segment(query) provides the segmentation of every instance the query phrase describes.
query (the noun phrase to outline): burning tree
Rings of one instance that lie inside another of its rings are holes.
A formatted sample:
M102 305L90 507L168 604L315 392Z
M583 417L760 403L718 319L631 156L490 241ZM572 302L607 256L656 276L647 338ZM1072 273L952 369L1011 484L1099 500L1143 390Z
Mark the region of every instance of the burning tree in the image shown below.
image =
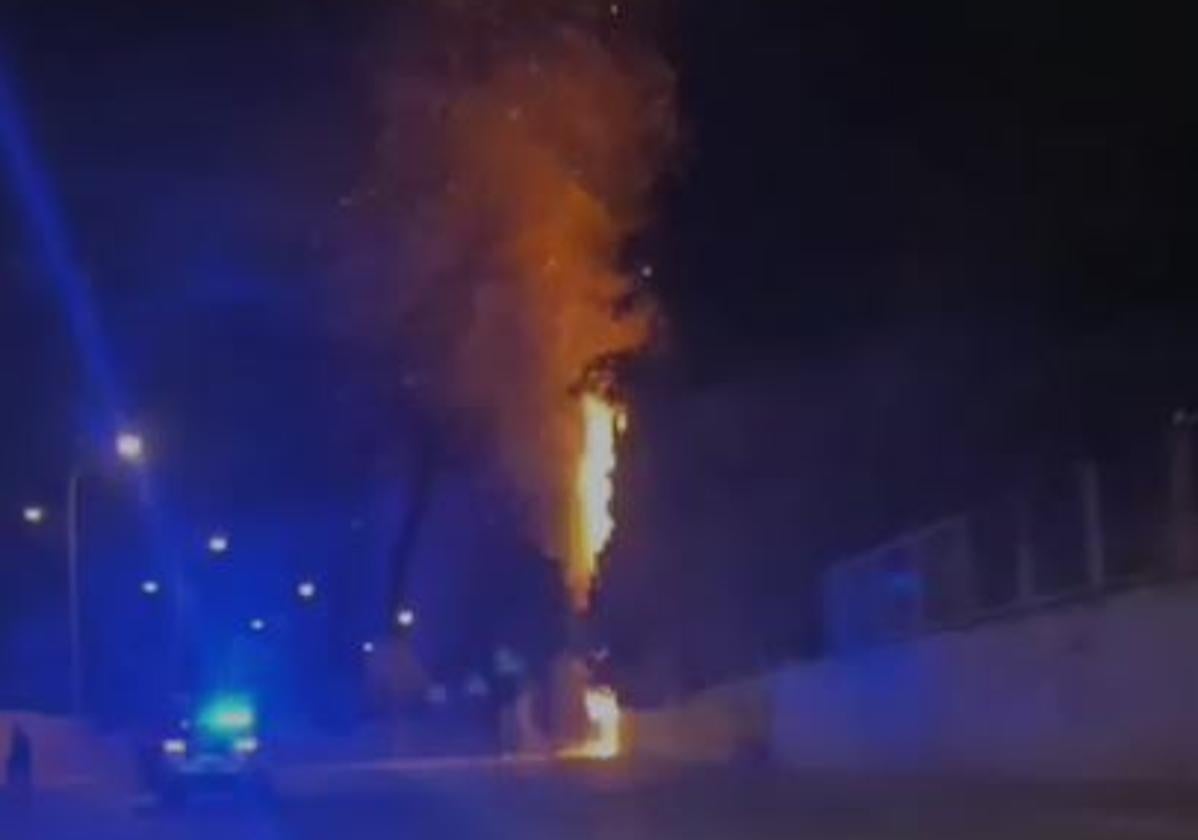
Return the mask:
M440 54L427 64L398 71L389 87L390 130L384 147L389 180L398 187L396 240L406 267L401 302L446 405L474 421L499 470L521 500L527 526L546 554L559 559L575 612L586 614L601 555L615 526L610 509L619 434L627 422L627 410L614 396L611 361L643 349L653 330L654 310L638 278L621 269L622 249L646 220L652 189L674 139L673 77L666 63L644 45L621 35L609 3L579 15L583 3L530 3L505 6L506 17L492 4L441 3Z

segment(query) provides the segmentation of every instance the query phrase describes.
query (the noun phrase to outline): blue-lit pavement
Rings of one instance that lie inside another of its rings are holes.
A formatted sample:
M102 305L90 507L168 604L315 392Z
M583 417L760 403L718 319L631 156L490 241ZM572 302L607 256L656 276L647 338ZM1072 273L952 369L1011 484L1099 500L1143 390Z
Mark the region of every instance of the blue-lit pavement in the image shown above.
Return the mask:
M1018 838L1022 840L1110 840L1132 838L1192 838L1198 836L1195 808L1176 792L1123 790L1087 791L1027 787L966 786L958 782L889 782L801 776L760 767L674 768L613 763L512 761L492 759L421 760L342 763L294 768L280 773L277 796L270 804L216 800L198 803L179 813L162 813L141 799L93 797L83 789L42 795L26 818L17 822L10 810L0 822L0 836L7 838L219 838L225 840L272 838L534 838L638 840L642 838L953 838Z

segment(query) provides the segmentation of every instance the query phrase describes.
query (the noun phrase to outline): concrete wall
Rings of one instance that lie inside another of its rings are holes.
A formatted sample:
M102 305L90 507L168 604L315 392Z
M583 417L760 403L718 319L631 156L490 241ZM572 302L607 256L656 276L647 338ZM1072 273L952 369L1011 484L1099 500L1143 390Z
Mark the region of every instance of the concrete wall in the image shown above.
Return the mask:
M753 755L764 750L771 729L770 708L771 684L769 677L725 685L697 695L678 705L655 711L629 711L625 713L622 734L626 750L640 757L697 762L722 762Z
M771 686L772 753L794 766L870 772L961 772L1069 779L1145 779L1198 781L1198 584L1140 589L812 664L794 666L775 674Z
M1198 782L1198 583L1132 590L838 658L791 666L762 678L726 685L665 709L628 713L625 734L628 751L641 756L691 761L723 761L767 752L776 760L798 768L859 773L968 774L1029 779Z
M124 790L133 789L136 780L131 745L117 736L100 736L85 724L70 718L27 712L0 710L0 761L7 758L12 727L19 724L31 739L34 752L34 784L40 788L66 788L83 787Z

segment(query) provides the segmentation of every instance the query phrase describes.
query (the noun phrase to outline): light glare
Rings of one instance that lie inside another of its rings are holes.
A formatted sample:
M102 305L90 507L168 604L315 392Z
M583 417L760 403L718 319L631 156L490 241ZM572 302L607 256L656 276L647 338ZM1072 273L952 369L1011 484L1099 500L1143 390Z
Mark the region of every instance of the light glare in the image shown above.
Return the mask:
M144 440L140 435L130 432L123 432L117 435L115 444L116 452L121 459L131 462L140 462L144 457L145 451Z

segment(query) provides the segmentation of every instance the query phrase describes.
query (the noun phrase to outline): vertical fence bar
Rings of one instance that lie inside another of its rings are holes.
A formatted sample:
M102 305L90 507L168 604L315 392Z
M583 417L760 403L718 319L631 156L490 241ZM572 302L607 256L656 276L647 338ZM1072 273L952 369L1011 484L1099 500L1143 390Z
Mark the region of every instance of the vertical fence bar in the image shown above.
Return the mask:
M960 614L956 617L967 620L974 618L978 612L981 599L979 592L979 578L974 549L974 533L971 516L963 515L956 519L952 526L953 552L956 569L958 607Z
M1197 418L1193 412L1180 410L1174 414L1170 438L1169 457L1169 519L1168 560L1170 569L1174 574L1182 575L1193 572L1198 562L1198 514L1195 507L1193 428Z
M1098 590L1104 586L1106 565L1106 548L1102 522L1101 493L1099 475L1096 464L1090 460L1078 464L1078 475L1083 515L1084 543L1087 577L1087 582L1090 588Z
M1027 499L1021 496L1016 498L1013 507L1013 513L1015 521L1016 601L1021 606L1029 605L1036 599L1035 559L1031 527L1031 516Z

